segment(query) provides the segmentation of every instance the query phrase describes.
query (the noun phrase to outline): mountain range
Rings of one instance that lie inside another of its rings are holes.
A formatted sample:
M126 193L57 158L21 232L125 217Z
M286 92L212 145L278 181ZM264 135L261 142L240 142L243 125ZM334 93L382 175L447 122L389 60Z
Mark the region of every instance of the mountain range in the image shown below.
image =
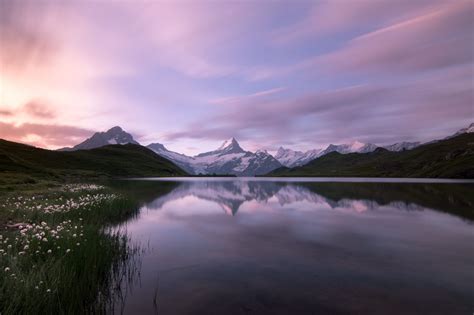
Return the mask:
M234 137L226 141L217 149L212 151L199 154L193 157L167 150L162 144L157 143L153 143L147 146L150 149L162 156L169 159L182 168L191 174L214 174L223 175L228 174L242 176L247 176L262 175L267 173L282 166L279 161L267 152L262 150L256 152L244 151Z
M273 177L303 177L307 176L312 177L399 177L432 178L474 178L474 132L465 132L452 137L420 145L413 149L396 152L392 152L384 148L378 148L374 151L365 153L355 153L343 154L334 151L311 161L304 165L291 168L283 167L273 171L266 175Z
M330 144L324 149L314 149L303 152L281 147L277 151L274 156L263 150L253 152L244 150L234 137L223 142L221 146L215 150L190 156L169 150L161 143L151 143L145 147L159 155L171 161L189 174L198 175L208 175L212 174L221 175L253 176L266 174L281 167L292 168L303 166L314 160L334 152L341 154L360 153L368 153L373 152L380 148L393 152L412 150L423 144L419 142L400 142L385 146L379 146L375 144L356 141L346 144ZM61 151L87 150L113 144L139 144L132 136L120 127L116 126L105 132L98 132L83 142L71 148L62 148ZM448 139L462 134L474 132L474 123L468 127L461 129L453 135L446 137ZM432 143L439 140L435 140L427 143Z

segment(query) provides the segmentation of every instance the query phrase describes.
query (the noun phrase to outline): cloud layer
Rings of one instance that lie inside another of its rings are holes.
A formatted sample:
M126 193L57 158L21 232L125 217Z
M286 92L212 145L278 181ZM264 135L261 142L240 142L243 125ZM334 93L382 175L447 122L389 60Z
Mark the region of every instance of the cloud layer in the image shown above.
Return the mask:
M231 136L239 137L247 147L273 149L282 144L304 149L354 140L382 143L407 140L427 140L453 132L474 120L474 30L474 3L470 1L360 1L346 2L243 2L220 4L213 2L70 2L60 5L55 1L0 2L0 62L1 68L0 137L51 148L74 144L94 130L102 130L116 124L143 136L141 140L164 142L173 149L191 154L214 147L218 141Z

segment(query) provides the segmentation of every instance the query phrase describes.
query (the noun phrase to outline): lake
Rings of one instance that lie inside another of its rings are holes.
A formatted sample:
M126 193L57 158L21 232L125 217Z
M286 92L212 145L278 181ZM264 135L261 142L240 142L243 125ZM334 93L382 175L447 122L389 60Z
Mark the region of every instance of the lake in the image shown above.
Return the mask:
M159 313L164 314L472 314L474 307L474 184L470 182L423 180L222 178L174 178L119 181L117 187L140 199L140 214L119 227L129 235L131 242L141 249L135 277L122 288L123 298L116 302L116 313L133 314Z

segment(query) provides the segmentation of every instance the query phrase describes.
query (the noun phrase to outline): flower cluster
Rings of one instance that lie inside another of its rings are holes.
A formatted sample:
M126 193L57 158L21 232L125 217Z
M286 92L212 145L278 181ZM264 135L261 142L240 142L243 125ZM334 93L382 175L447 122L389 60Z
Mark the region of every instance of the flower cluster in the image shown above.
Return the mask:
M68 244L74 244L77 246L86 241L83 237L83 232L84 226L75 224L70 220L66 220L54 226L50 226L44 221L39 224L27 224L18 226L19 235L11 239L0 234L0 254L14 256L36 256L36 258L47 257L53 254L57 254L61 255L69 253L72 249L63 245ZM82 222L82 218L78 219Z
M66 184L62 186L60 190L63 191L68 192L72 192L89 191L101 190L105 188L104 186L93 184Z
M114 194L102 193L88 193L81 195L67 198L62 196L60 196L53 198L39 195L39 196L22 197L24 196L5 198L3 207L12 212L20 210L27 211L40 211L47 214L49 213L68 212L72 210L81 209L87 210L87 209L105 201L109 201L118 197Z

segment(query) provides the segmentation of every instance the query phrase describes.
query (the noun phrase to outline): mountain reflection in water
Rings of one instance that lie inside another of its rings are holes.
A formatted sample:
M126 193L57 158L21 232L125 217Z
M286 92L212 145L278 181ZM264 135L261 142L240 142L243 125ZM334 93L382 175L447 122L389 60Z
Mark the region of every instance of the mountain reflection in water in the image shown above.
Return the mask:
M315 206L359 212L378 209L383 205L402 210L422 210L426 208L450 213L469 220L474 220L474 201L473 184L432 183L372 183L368 182L356 183L346 182L340 183L284 182L233 180L213 180L209 181L197 179L194 181L158 182L135 181L122 185L130 192L138 191L143 192L143 188L149 189L148 193L144 199L148 208L160 209L165 203L191 196L204 200L216 203L228 214L236 215L243 204L247 202L267 203L271 199L277 201L282 206L298 202L305 202L314 204ZM169 188L163 193L163 186Z
M474 227L472 223L474 204L473 184L444 183L301 182L280 180L197 178L191 180L145 181L116 181L115 187L138 202L141 209L138 215L119 227L127 231L130 241L143 249L140 259L140 277L123 290L124 298L117 302L117 310L126 314L292 314L469 314L474 308Z

